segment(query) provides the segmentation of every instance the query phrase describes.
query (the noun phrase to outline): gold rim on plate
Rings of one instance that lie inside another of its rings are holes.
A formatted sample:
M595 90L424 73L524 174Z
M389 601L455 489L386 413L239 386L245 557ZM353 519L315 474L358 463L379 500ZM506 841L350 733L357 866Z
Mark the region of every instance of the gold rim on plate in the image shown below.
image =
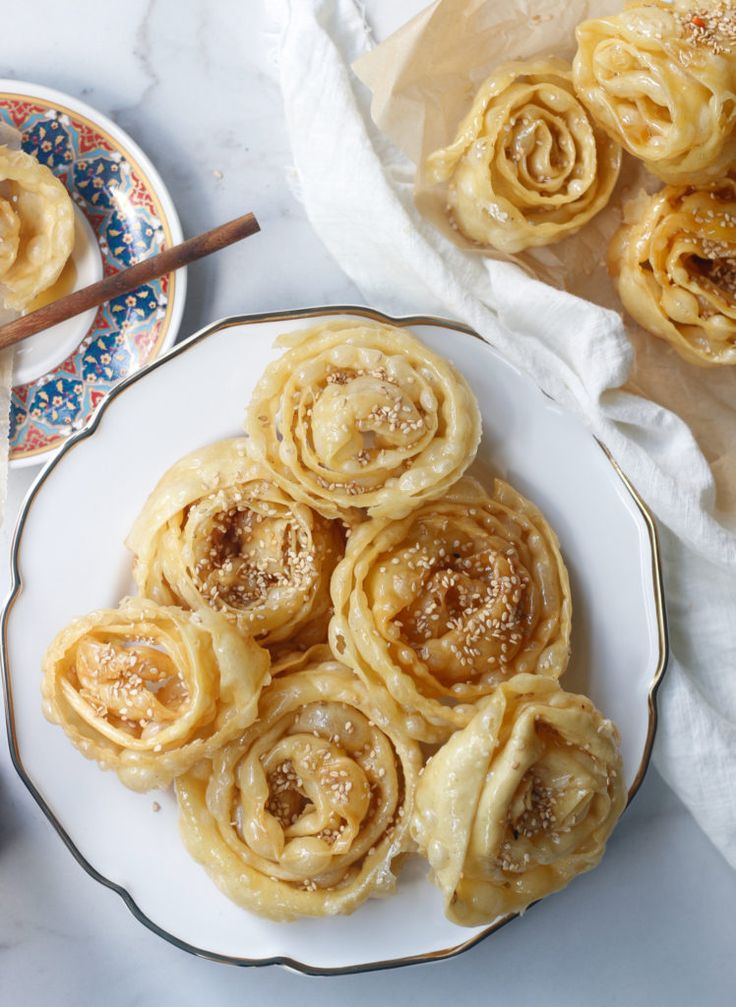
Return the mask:
M467 940L447 948L408 957L330 968L314 966L286 956L252 959L223 955L193 946L162 929L140 909L127 889L102 875L84 857L33 783L23 766L15 730L11 676L7 656L7 626L12 607L23 588L17 559L25 522L36 497L45 480L66 454L95 432L108 405L129 387L152 371L218 332L233 327L266 322L277 322L335 315L351 315L401 327L432 325L472 336L492 348L492 344L468 326L461 323L433 316L420 315L393 317L366 307L341 305L232 316L211 324L175 346L142 369L127 377L111 390L88 426L71 436L40 473L25 498L15 529L11 551L11 591L3 609L0 630L0 657L6 705L6 722L11 759L18 775L71 853L89 875L118 894L139 922L177 948L211 961L243 967L279 965L307 975L323 976L346 975L383 970L447 959L467 951L516 918L519 914L507 914ZM628 793L627 808L639 789L649 765L658 719L656 695L667 665L669 651L659 543L655 521L646 504L606 447L595 439L634 502L645 523L651 550L651 566L659 646L657 665L648 690L648 728L642 758Z

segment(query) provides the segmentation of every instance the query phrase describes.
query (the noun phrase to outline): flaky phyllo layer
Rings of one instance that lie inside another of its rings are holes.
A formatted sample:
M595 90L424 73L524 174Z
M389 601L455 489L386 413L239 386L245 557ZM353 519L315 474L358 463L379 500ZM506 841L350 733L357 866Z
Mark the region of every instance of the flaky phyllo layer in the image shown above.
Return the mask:
M268 468L276 482L295 498L329 518L359 520L364 516L401 517L422 502L440 496L461 476L475 456L481 433L480 414L474 397L463 376L445 359L432 351L404 329L372 323L336 322L282 337L276 343L287 351L268 367L255 388L245 422L255 457Z
M475 703L503 681L523 671L557 678L567 668L572 608L568 578L555 535L538 509L503 481L497 480L491 495L476 480L465 477L440 500L425 504L400 521L374 519L354 529L332 582L334 615L329 632L334 655L352 667L364 682L385 687L404 710L410 732L422 741L442 741L473 717Z
M619 174L621 148L599 128L575 95L570 65L556 58L502 63L482 85L452 144L429 155L424 170L429 181L446 187L447 210L456 229L476 243L510 253L555 242L576 232L607 204Z
M736 59L736 10L732 2L715 2L694 13L692 3L651 1L630 3L620 13L582 23L576 30L578 49L572 68L575 90L596 121L623 147L646 164L649 170L667 183L695 183L724 174L736 157Z
M616 728L597 711L588 698L567 693L552 679L523 674L503 684L481 704L473 720L432 757L425 768L418 788L412 833L421 851L430 861L432 878L444 895L446 915L457 924L473 926L491 922L505 914L523 910L534 901L563 887L575 876L595 866L603 854L608 837L627 802Z
M116 609L104 609L75 620L59 633L46 652L42 687L45 714L50 721L60 724L74 745L87 757L98 762L102 768L115 770L123 783L137 791L168 786L174 778L233 738L256 717L258 696L269 675L269 654L248 638L244 638L220 616L211 612L195 614L130 597Z
M609 249L609 268L625 308L646 330L668 341L685 360L701 366L736 363L736 182L729 177L698 185L666 186L652 196L643 193L628 204L625 211L626 222L614 237Z
M209 608L222 614L243 633L268 646L286 640L316 642L324 638L328 617L330 576L345 544L342 524L324 518L305 504L295 501L273 481L268 472L248 455L246 437L216 442L185 457L167 471L149 497L126 542L135 555L134 573L141 594L163 604L176 604L198 611Z
M47 167L25 152L0 145L0 300L7 308L19 311L25 310L39 294L53 285L58 278L72 251L74 243L74 213L71 199L64 186Z
M273 682L262 694L257 723L208 761L177 780L182 835L189 850L230 898L250 910L276 920L351 912L367 898L390 893L395 888L394 860L409 847L408 829L421 759L419 749L406 735L400 715L387 698L369 690L349 670L332 660L327 647L319 647L275 665Z

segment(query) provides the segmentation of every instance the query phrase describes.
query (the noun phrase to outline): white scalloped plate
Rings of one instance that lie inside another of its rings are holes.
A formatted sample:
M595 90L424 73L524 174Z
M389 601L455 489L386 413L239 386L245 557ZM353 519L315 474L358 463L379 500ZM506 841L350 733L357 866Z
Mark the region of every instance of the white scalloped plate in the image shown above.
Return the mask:
M118 891L139 920L181 948L219 960L242 964L280 963L311 973L348 972L447 957L468 947L503 924L465 930L444 920L439 893L426 880L424 863L415 856L405 865L395 897L363 905L351 917L276 925L245 912L228 901L186 853L178 835L174 793L136 795L82 757L40 713L40 658L48 641L73 616L116 602L131 589L130 560L122 541L151 488L169 465L197 446L238 432L246 400L265 365L277 355L271 343L280 332L312 325L321 318L361 316L407 325L434 349L449 356L470 381L482 407L484 430L480 462L509 480L540 506L558 533L571 577L574 605L572 662L562 684L587 693L621 729L626 779L632 796L648 765L656 719L654 694L666 662L666 634L654 524L637 496L606 453L584 428L465 327L428 318L390 319L366 308L324 308L224 320L202 331L114 390L89 429L72 438L39 476L23 507L14 545L14 587L3 618L3 659L11 752L21 777L81 865L100 881Z

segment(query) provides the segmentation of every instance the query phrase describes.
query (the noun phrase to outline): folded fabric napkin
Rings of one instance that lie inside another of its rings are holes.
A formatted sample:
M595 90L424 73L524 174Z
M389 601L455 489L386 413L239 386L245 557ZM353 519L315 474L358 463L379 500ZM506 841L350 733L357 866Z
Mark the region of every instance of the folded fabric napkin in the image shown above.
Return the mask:
M736 866L736 536L715 517L715 479L687 425L671 411L622 389L632 366L634 352L619 315L530 278L513 264L486 259L455 247L417 212L412 200L413 165L378 132L369 119L369 96L349 67L372 43L361 7L355 0L281 0L274 6L277 34L277 62L300 197L315 231L370 304L394 313L432 313L464 320L556 400L577 414L608 447L660 521L671 644L671 663L658 697L661 715L655 751L655 764L731 864Z

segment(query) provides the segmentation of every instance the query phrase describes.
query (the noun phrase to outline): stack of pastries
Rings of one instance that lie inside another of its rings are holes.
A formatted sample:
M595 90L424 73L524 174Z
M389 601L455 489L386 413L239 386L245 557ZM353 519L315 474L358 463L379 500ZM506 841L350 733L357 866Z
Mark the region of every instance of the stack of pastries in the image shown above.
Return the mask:
M500 478L485 486L466 474L480 444L481 418L473 392L455 368L405 329L366 322L338 322L280 337L285 352L260 377L247 410L244 435L203 447L177 462L154 488L128 537L139 596L77 619L59 633L44 655L43 709L82 753L138 792L175 783L183 842L223 891L240 906L275 920L349 913L367 898L391 893L404 855L417 852L427 859L451 921L478 926L522 909L597 864L626 800L617 730L585 697L568 693L558 683L568 664L572 613L569 580L555 534L536 506Z
M669 342L684 359L701 366L736 364L736 206L734 202L734 162L736 158L736 1L727 0L633 0L618 13L582 23L576 28L577 52L571 65L554 57L501 64L480 89L452 144L429 155L422 171L429 182L442 188L451 225L475 246L511 254L558 241L573 234L607 205L616 185L623 155L638 159L661 187L653 196L643 193L624 206L624 223L609 245L608 268L625 309L646 331Z

